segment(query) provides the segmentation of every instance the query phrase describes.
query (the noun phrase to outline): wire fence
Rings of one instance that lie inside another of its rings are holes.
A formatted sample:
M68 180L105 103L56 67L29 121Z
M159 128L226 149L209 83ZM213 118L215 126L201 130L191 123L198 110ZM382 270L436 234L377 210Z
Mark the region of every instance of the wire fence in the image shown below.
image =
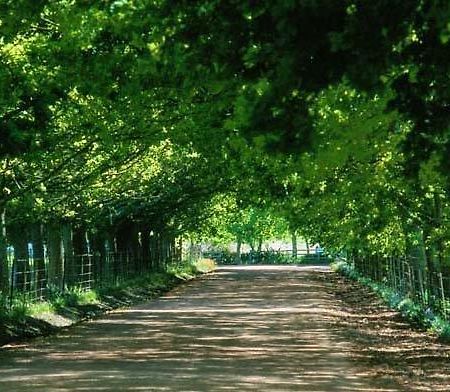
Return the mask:
M126 280L141 276L152 271L162 268L170 262L178 261L181 257L181 251L176 247L174 238L153 233L135 231L126 243L115 238L98 242L96 248L91 244L87 235L83 235L80 247L86 250L81 253L74 252L74 242L72 233L69 237L70 241L63 242L63 234L56 237L52 248L51 237L46 240L9 242L3 254L6 259L0 260L1 279L0 284L0 307L11 307L15 301L35 301L47 299L53 292L62 292L75 288L86 291L99 287L116 285ZM123 249L119 249L120 242Z
M418 258L410 257L393 257L368 256L366 257L352 257L350 261L355 270L364 276L376 282L381 283L391 288L396 292L403 297L408 298L419 304L425 309L438 313L443 316L446 320L450 320L450 277L442 272L438 271L429 271Z
M9 289L6 293L10 302L15 297L19 296L28 300L44 300L52 290L64 290L73 286L86 291L98 287L119 283L123 281L152 271L155 267L152 263L146 262L134 256L132 252L109 252L105 260L99 254L89 253L73 256L73 262L70 262L72 268L63 268L61 272L49 278L48 260L28 259L18 259L13 261L9 279ZM45 268L35 268L41 265ZM69 266L69 261L64 264Z

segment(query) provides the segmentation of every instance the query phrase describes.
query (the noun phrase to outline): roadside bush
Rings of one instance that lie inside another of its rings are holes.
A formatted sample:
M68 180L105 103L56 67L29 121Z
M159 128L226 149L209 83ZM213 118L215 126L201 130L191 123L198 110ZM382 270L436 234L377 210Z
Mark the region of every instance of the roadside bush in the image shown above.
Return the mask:
M213 259L209 258L203 258L194 262L193 264L195 268L198 273L207 273L211 272L215 270L217 266L215 261Z

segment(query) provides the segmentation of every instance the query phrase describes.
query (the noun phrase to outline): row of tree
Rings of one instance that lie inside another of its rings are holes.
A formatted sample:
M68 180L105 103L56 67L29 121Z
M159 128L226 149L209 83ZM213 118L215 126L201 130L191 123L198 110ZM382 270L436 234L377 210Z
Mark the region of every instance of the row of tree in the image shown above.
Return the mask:
M429 272L449 269L450 243L450 174L449 165L450 149L449 44L449 3L440 1L347 1L331 4L325 1L300 1L263 2L197 1L171 9L170 15L180 17L180 27L173 41L184 48L184 58L187 64L196 64L204 76L193 80L203 80L211 92L227 97L233 90L233 102L222 124L230 133L242 137L231 140L231 148L250 169L238 170L250 175L239 186L239 196L251 205L265 200L287 220L289 225L306 237L324 244L328 249L363 254L407 254Z
M440 0L405 1L323 0L271 1L201 0L172 2L163 0L25 1L0 1L1 21L0 76L0 208L6 224L60 221L83 225L119 224L126 219L140 222L176 236L192 232L214 237L228 222L229 210L235 210L235 218L246 211L261 211L252 226L267 226L268 219L282 220L290 232L325 245L330 250L371 254L409 253L431 270L447 268L450 248L449 205L450 109L449 4ZM2 230L0 242L8 243L8 230Z

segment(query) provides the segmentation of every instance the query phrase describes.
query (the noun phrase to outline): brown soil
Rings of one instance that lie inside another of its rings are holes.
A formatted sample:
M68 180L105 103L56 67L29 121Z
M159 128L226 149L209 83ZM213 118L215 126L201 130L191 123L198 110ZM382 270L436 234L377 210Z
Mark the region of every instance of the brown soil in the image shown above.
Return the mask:
M185 285L154 301L128 309L114 312L100 319L79 325L57 336L42 338L26 344L5 346L0 352L0 391L240 391L389 391L450 390L449 365L449 347L441 345L424 333L414 332L394 313L385 308L375 297L362 288L344 280L323 267L222 267L217 273Z

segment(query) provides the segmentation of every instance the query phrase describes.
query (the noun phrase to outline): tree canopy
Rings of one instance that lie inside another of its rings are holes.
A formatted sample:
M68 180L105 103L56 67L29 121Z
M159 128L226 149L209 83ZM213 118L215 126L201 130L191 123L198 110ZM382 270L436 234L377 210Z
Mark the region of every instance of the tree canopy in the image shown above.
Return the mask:
M211 211L217 214L229 213L230 194L237 214L259 211L261 216L277 216L295 231L334 250L362 249L375 253L403 252L421 242L445 259L450 249L449 206L450 107L450 56L450 6L447 1L349 0L334 2L322 0L272 1L200 0L171 2L163 0L25 1L0 0L0 209L19 221L67 219L95 224L106 219L148 220L180 233L197 232ZM217 211L211 205L220 200L224 203Z

